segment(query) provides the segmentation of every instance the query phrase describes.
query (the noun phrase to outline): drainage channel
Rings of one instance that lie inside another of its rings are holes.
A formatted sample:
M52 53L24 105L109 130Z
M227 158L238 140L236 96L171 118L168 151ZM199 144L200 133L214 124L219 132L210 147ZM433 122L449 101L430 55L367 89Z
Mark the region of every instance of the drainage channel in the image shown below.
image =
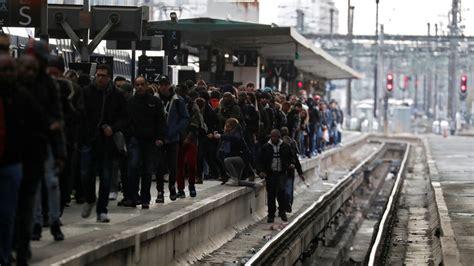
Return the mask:
M393 205L400 188L406 163L407 157L410 151L410 145L405 143L383 143L380 148L363 160L331 189L297 217L278 234L265 244L245 265L340 265L346 263L352 264L348 256L349 252L354 252L353 243L361 231L374 232L373 227L377 228L378 221L386 219L385 211ZM361 245L359 257L368 259L371 244L374 240L374 236L365 234L366 245Z

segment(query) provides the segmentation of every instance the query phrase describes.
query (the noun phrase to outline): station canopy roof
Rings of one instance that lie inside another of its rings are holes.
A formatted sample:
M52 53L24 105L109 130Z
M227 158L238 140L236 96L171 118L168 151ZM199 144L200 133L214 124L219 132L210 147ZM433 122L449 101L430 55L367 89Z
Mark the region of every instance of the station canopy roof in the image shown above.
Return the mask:
M342 63L320 48L313 45L311 41L302 36L293 28L235 21L206 18L195 18L193 19L184 19L177 22L167 21L162 21L148 22L146 30L176 30L181 31L181 41L187 46L193 47L210 46L226 50L257 50L260 55L267 59L294 60L296 66L299 70L319 78L331 80L336 79L345 79L362 78L362 75L348 66ZM295 59L295 52L299 53L299 58Z

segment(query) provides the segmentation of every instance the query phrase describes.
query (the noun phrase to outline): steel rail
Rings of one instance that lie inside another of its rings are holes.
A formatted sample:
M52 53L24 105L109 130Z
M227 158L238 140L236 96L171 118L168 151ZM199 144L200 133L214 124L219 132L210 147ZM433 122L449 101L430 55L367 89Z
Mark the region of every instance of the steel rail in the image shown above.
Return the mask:
M352 177L356 174L369 162L374 159L374 157L382 152L386 148L386 143L382 143L379 147L340 180L330 190L325 193L314 203L300 214L280 232L269 241L253 256L244 264L248 266L253 265L267 265L271 264L266 260L274 259L280 255L279 252L288 248L299 236L298 232L308 223L308 220L312 218L314 213L322 214L318 210L322 209L331 202L332 199L341 194L339 192L351 184Z
M380 250L383 244L382 240L386 232L388 224L395 208L396 200L400 191L401 186L408 158L410 151L411 145L407 143L407 146L404 157L399 169L395 183L393 187L388 201L387 206L381 219L379 224L375 240L370 250L368 265L371 266L376 264L377 254Z

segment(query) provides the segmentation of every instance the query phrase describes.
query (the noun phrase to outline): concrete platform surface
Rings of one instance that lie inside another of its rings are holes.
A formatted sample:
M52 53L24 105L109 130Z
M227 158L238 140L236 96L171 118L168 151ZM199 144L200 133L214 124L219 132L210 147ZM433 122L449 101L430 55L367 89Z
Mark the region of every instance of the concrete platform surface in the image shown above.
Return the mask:
M446 260L450 257L460 257L457 259L463 265L474 265L474 137L452 136L446 138L436 135L430 135L428 138L432 158L428 158L428 164L434 165L436 169L429 169L435 190L440 190L443 196L437 198L440 220L443 232L442 245L444 254L446 251L445 265L449 265Z

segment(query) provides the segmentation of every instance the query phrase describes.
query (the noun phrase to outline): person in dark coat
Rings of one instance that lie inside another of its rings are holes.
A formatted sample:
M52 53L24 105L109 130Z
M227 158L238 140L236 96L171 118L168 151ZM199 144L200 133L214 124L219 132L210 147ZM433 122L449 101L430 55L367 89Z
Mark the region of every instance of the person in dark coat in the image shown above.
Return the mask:
M217 155L218 140L208 137L210 135L211 137L214 132L221 132L221 129L219 127L219 122L218 118L217 113L211 106L209 102L210 97L207 91L199 91L199 97L204 101L200 107L203 118L205 123L207 127L207 131L203 132L199 135L198 144L198 178L197 183L202 183L202 179L219 179L219 168L216 155ZM209 170L208 176L204 175L204 162L208 164Z
M61 173L63 169L67 154L66 145L63 127L63 111L58 87L53 78L46 73L46 69L49 57L49 51L48 44L44 42L31 39L28 44L26 50L26 54L19 59L19 81L33 96L39 104L45 111L49 125L51 130L47 131L37 132L25 141L25 146L31 149L24 154L23 169L23 177L20 188L16 226L16 242L17 262L19 265L26 264L31 257L30 241L32 236L32 218L36 192L39 182L45 178L45 165L47 158L51 162L48 166L49 173ZM53 234L60 234L60 222L59 217L60 213L59 194L58 185L55 190L55 196L51 195L53 201L54 199L54 209L50 209L51 224L50 229Z
M129 99L127 103L129 122L126 130L129 165L128 171L127 190L124 197L129 200L123 202L121 206L132 207L136 207L138 200L141 202L142 209L148 209L151 199L150 191L153 166L155 155L157 151L157 147L161 147L164 143L165 118L163 105L160 99L146 92L147 83L144 77L140 76L135 79L134 83L136 92L134 96ZM139 188L138 184L141 176L140 199L137 198Z
M241 114L241 110L234 97L231 92L227 92L223 94L223 97L218 111L218 115L220 124L220 128L224 128L225 122L226 124L227 119L231 118L235 118L236 119L240 122L242 118Z
M13 58L6 54L0 55L0 88L0 222L0 265L10 265L11 252L15 225L15 220L17 209L17 203L20 196L27 196L20 194L20 188L24 174L23 168L24 154L32 152L31 147L25 145L28 139L34 136L47 134L49 124L48 117L45 111L27 90L17 83L17 67ZM21 257L19 263L26 263L25 258ZM28 210L32 213L32 209Z
M282 140L290 146L291 150L291 154L295 167L294 169L288 169L287 177L285 186L285 190L287 197L288 203L288 207L287 212L291 213L292 211L293 197L294 187L295 173L295 169L304 183L305 179L303 173L302 167L299 160L298 156L299 152L297 142L289 136L289 131L287 127L282 127L281 132L282 136Z
M266 182L268 211L268 223L273 223L276 210L276 205L275 200L278 200L278 209L280 218L284 221L288 221L286 213L288 209L288 200L285 191L285 185L287 177L287 173L288 169L294 169L295 166L290 146L281 139L281 132L277 129L273 129L271 132L271 136L269 141L263 145L260 157L259 172L260 177L265 178Z
M111 71L109 65L99 65L96 70L95 81L89 87L84 90L81 109L80 138L79 139L81 155L81 173L85 191L86 203L81 214L83 218L89 217L97 199L97 222L101 222L106 223L110 221L107 215L107 209L111 182L112 166L112 162L118 151L114 139L114 133L118 133L115 136L120 136L118 132L122 132L126 127L127 123L126 100L122 93L116 89L111 81ZM97 169L100 181L98 200L96 197L96 184Z

